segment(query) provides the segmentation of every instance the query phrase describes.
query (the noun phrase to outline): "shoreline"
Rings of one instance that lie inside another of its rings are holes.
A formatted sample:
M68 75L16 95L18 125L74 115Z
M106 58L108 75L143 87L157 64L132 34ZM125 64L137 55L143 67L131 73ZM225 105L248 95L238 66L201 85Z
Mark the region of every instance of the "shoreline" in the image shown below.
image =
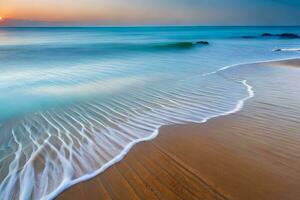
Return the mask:
M81 181L85 181L91 180L96 176L101 176L102 173L106 173L106 171L102 172L101 171L106 170L110 170L106 168L109 168L121 162L124 156L126 160L126 155L132 153L129 151L134 151L131 149L138 148L135 146L140 146L142 145L136 143L148 143L144 141L146 141L153 140L151 139L157 140L156 137L159 138L159 132L163 132L166 126L162 126L156 131L146 140L144 139L140 141L130 144L130 147L126 148L126 151L122 152L122 154L121 155L117 157L117 159L112 161L105 166L100 170L100 174L101 175L97 175L99 172L97 174L96 172L89 176L89 178L82 179L71 184L66 188L56 194L60 194L62 191L62 195L64 190L69 191L69 188L72 188L72 184L73 185L79 183L79 186L82 182L82 184L86 183ZM243 103L254 96L251 86L246 83L248 82L244 80L243 84L245 85L248 91L249 96L243 99L238 103L237 104L236 108L231 111L225 113L217 116L212 117L201 122L197 123L199 125L208 123L213 120L215 120L219 118L226 118L227 116L234 115L243 108ZM273 61L258 62L247 64L248 65L252 65L270 63L275 62L290 61L295 59L293 58L289 59L288 59ZM169 125L174 127L179 126L186 126L184 125ZM52 195L54 196L50 198L55 198L56 195ZM220 71L225 70L222 67ZM59 198L64 199L59 196L58 196ZM238 66L241 64L237 65L234 66Z
M82 182L88 181L94 178L99 175L112 166L123 160L124 158L131 150L134 146L144 142L147 142L157 138L160 133L160 129L166 126L181 125L185 125L183 124L175 124L171 125L164 125L157 128L150 136L146 138L142 138L131 143L116 157L91 174L86 175L81 178L77 179L71 183L65 185L64 187L60 188L44 198L47 199L53 199L57 197L66 190ZM229 111L220 114L215 116L212 116L208 118L206 118L199 122L197 122L197 124L201 124L213 119L216 118L233 114L240 111L243 107L246 101L254 97L254 93L253 89L251 85L247 84L247 80L240 81L245 87L248 93L248 96L238 101L235 108ZM239 65L233 65L230 67L241 66ZM219 70L215 72L212 73L216 73L220 71ZM221 71L225 69L220 68L222 69ZM190 123L194 123L196 122L192 122Z

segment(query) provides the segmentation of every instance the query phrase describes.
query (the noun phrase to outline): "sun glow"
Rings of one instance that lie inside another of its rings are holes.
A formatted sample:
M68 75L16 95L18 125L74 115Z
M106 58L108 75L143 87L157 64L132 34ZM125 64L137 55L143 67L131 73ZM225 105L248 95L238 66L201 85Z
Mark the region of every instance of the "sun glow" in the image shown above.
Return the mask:
M0 15L0 21L3 20L3 19Z

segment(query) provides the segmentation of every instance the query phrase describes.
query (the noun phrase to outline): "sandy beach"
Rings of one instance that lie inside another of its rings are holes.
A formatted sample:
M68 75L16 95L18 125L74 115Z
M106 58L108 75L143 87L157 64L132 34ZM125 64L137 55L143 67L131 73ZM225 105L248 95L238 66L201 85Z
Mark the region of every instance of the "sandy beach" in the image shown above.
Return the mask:
M156 139L136 145L121 162L114 165L94 179L78 184L62 193L57 199L63 200L74 199L207 199L230 199L259 200L265 199L276 200L289 199L294 200L300 197L300 133L300 110L296 107L299 102L299 88L290 88L292 84L298 85L293 81L300 77L300 59L251 65L246 67L262 67L271 66L266 73L275 74L279 70L283 77L279 82L282 88L288 87L290 91L286 91L278 89L271 94L260 89L260 83L250 82L255 92L255 97L247 101L242 111L233 114L212 119L205 123L199 124L175 125L162 127L159 135ZM285 75L292 75L287 80Z

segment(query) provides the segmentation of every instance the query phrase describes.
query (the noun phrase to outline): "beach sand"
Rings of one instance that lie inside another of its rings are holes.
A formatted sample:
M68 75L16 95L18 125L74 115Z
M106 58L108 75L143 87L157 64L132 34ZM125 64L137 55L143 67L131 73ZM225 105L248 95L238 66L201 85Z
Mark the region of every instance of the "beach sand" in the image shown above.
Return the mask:
M283 78L278 80L281 88L266 91L259 86L267 81L250 82L255 92L255 97L247 101L243 109L237 113L212 119L205 123L199 124L176 125L161 127L159 136L151 141L141 143L133 147L124 159L93 179L76 185L62 193L57 199L63 200L74 199L153 199L182 199L186 200L199 199L208 199L266 200L295 200L300 198L300 104L299 82L300 76L300 59L294 60L257 64L248 67L262 67L271 66L266 73L279 75L283 73ZM283 88L289 88L286 92Z

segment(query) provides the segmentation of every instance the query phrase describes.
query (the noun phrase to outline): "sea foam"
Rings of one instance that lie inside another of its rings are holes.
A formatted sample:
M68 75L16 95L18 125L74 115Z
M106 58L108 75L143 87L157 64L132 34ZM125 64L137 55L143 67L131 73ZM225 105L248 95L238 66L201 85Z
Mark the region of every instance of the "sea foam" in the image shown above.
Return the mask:
M254 96L253 88L244 80L227 81L216 73L201 78L182 83L175 89L165 90L155 89L145 92L141 92L139 97L135 97L135 101L122 96L106 102L91 101L62 108L48 110L36 113L14 121L1 127L1 132L14 135L10 141L11 153L6 157L1 159L2 165L9 165L8 169L1 171L6 174L0 185L0 199L10 199L14 197L21 199L52 199L65 189L79 182L92 178L123 158L134 145L142 141L150 140L156 137L162 125L177 124L192 122L201 123L218 116L231 114L238 111L242 108L245 101ZM238 88L239 92L227 97L221 94L230 92L230 86ZM206 88L196 88L193 86L202 82L206 82ZM215 83L216 78L224 81L228 84L224 86Z
M242 109L244 102L255 95L250 82L238 76L233 77L231 72L237 70L236 65L265 60L292 58L299 55L296 51L277 52L269 51L275 47L297 46L297 40L253 40L250 45L248 40L238 39L234 36L246 32L249 28L217 28L187 27L163 28L78 28L70 29L66 28L20 29L16 28L0 30L0 58L0 108L1 112L0 119L0 199L52 199L65 189L81 181L92 178L123 158L135 143L152 139L158 134L160 126L194 122L199 123L218 116L231 114ZM198 45L194 43L200 40L209 41L209 45ZM261 28L252 30L260 33Z

